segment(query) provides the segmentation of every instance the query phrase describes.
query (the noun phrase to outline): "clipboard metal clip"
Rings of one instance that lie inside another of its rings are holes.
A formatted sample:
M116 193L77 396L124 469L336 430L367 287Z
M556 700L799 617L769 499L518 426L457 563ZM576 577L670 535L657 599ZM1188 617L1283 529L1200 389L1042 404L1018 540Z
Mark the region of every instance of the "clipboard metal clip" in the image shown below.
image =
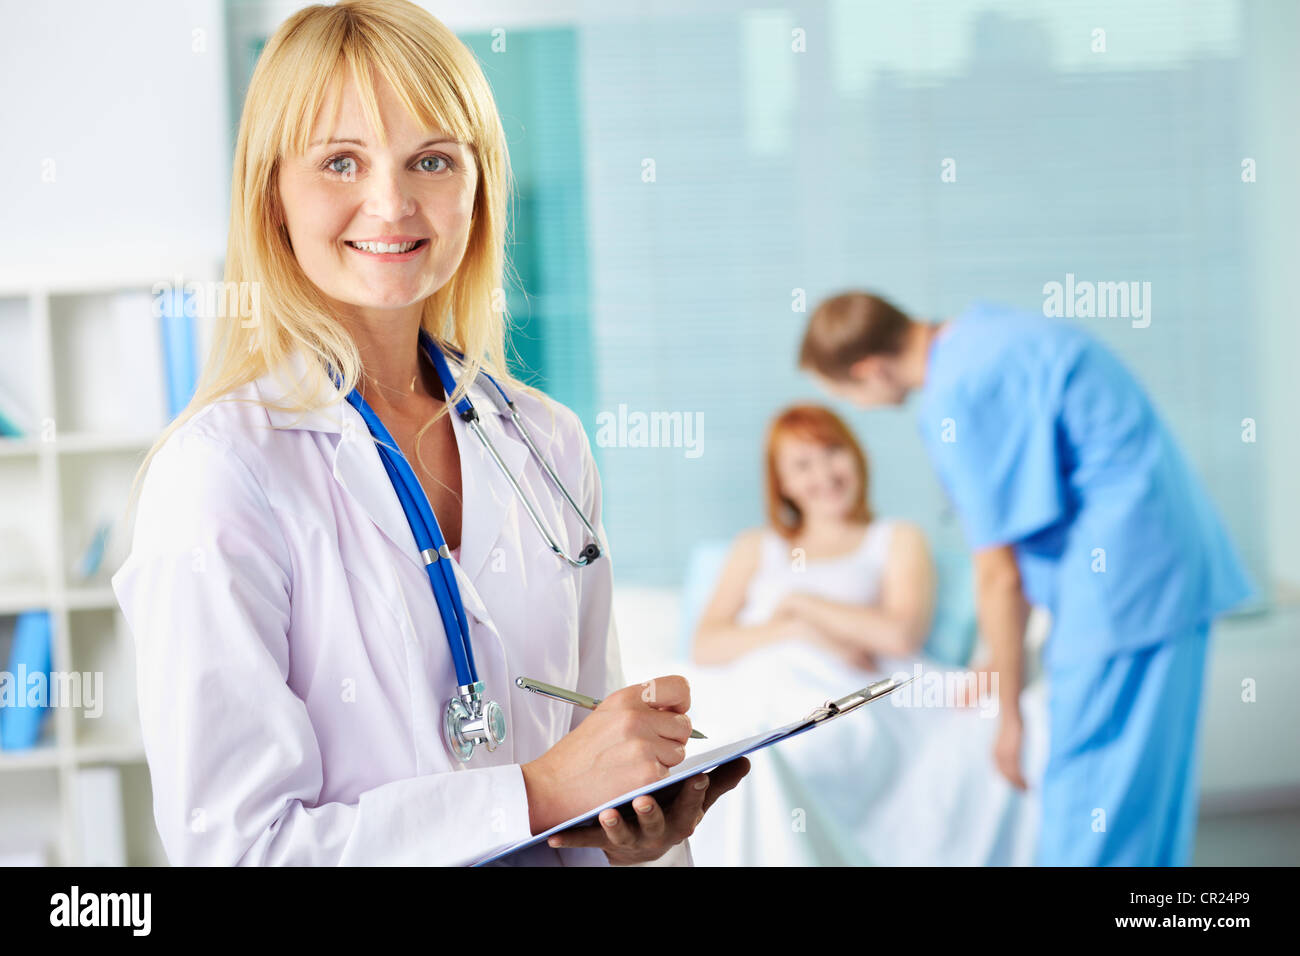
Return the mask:
M900 682L890 678L875 682L862 689L837 700L829 700L810 714L808 719L813 722L818 722L852 710L881 697L885 696L917 679L917 674Z

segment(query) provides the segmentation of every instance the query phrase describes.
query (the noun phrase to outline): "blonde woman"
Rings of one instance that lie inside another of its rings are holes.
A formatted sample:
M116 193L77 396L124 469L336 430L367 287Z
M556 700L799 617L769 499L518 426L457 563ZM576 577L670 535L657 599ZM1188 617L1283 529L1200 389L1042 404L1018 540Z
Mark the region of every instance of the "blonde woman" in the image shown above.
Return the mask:
M194 399L146 458L132 551L112 582L137 644L140 714L159 831L171 862L186 864L461 864L473 862L664 775L681 760L690 731L689 688L675 675L625 689L612 615L610 560L603 550L600 484L587 438L573 412L511 378L504 363L504 317L499 307L510 174L502 129L488 85L470 51L435 17L401 0L357 0L298 11L270 38L251 79L236 146L226 281L258 284L259 314L220 322ZM618 811L511 858L532 864L689 863L687 838L710 805L744 775L746 763L692 777L669 803L638 797L627 820ZM591 712L517 689L523 675L605 700ZM533 454L508 407L494 403L495 382L512 400L539 452ZM574 499L571 507L538 461L541 457Z

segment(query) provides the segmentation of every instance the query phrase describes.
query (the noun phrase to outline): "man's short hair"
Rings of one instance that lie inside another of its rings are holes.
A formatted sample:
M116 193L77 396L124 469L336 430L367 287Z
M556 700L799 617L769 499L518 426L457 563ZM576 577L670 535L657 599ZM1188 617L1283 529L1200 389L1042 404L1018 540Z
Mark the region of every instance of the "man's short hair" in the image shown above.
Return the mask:
M896 355L900 349L910 320L905 313L883 298L861 291L848 291L822 301L810 317L800 349L798 365L800 369L817 373L831 380L844 380L850 378L850 368L861 359L874 355Z

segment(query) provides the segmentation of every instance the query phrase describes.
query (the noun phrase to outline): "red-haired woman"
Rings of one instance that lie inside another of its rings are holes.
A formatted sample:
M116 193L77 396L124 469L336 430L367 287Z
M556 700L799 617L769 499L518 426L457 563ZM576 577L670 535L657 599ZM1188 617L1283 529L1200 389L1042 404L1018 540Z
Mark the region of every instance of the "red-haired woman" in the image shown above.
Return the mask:
M767 526L743 532L735 542L714 594L697 627L693 652L696 663L713 665L731 661L762 645L802 639L830 649L858 668L874 671L879 657L904 658L919 652L928 634L934 607L935 579L933 566L923 534L909 522L876 518L868 506L869 474L865 455L845 423L831 411L818 405L798 405L780 412L769 428L766 444Z

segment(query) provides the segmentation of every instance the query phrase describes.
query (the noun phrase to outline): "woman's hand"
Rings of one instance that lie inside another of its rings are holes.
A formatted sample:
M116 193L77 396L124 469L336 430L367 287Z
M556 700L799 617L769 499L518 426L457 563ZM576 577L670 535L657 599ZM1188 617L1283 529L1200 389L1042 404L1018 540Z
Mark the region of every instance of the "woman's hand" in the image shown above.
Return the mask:
M790 592L781 599L773 610L770 619L771 624L778 627L785 640L798 640L818 644L832 650L836 650L834 643L811 621L801 613L804 606L804 596L796 592Z
M612 865L629 865L656 860L672 847L691 836L707 811L720 796L734 788L750 769L749 761L742 757L714 769L711 773L693 776L656 794L662 799L670 799L666 813L653 795L641 795L630 804L634 812L625 817L620 808L610 808L600 813L597 824L573 829L551 837L548 842L551 847L600 847ZM675 797L663 797L676 789Z
M804 620L803 611L808 596L798 591L790 591L781 598L773 610L772 615L772 620Z
M788 622L791 637L819 646L838 656L842 660L856 668L871 671L877 669L877 660L873 653L858 645L850 645L827 633L817 625L808 612L817 597L792 590L778 602L771 617L775 621Z
M613 692L574 729L539 758L522 766L533 834L541 832L628 791L664 778L683 759L692 724L686 714L690 704L689 686L681 676L666 676ZM608 833L599 833L602 842L561 843L566 846L597 845L620 857L656 858L677 842L698 822L704 797L688 794L679 799L687 801L666 820L656 804L638 824L614 824L619 843L612 842ZM721 789L717 795L736 784L743 772Z
M794 639L818 644L837 651L837 646L810 618L806 612L810 596L796 591L791 591L782 597L773 610L770 619L772 623L782 628L788 639Z
M867 671L875 671L878 666L877 658L873 653L859 646L850 646L815 629L810 626L810 634L804 639L828 650L850 666Z

